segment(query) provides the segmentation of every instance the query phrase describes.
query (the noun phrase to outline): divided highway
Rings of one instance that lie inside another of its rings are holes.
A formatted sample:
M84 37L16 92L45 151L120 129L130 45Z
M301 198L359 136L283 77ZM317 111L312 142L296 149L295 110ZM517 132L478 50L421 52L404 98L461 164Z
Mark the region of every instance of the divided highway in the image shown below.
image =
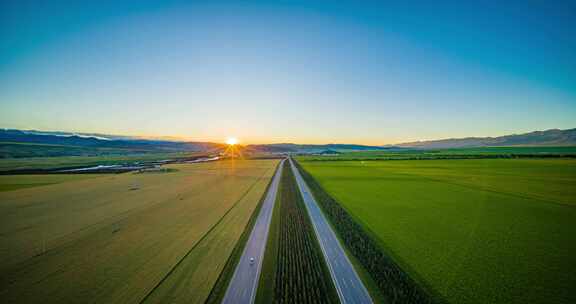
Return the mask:
M265 249L267 242L269 229L276 196L284 162L286 160L282 160L277 169L267 193L259 214L245 247L239 262L227 289L222 303L228 304L237 303L253 303L255 299ZM253 257L253 262L250 261Z
M312 222L318 240L341 302L345 304L353 303L356 304L373 303L371 298L366 288L353 267L338 239L335 233L322 212L311 192L301 175L299 171L290 159L291 168L294 173L296 180Z

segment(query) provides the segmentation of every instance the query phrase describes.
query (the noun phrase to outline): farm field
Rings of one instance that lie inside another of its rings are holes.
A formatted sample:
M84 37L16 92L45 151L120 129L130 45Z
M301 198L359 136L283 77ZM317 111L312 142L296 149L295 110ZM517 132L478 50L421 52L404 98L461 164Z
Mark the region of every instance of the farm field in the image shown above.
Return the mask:
M40 174L36 175L0 175L0 192L9 191L32 187L42 186L86 179L100 177L103 175L93 174Z
M567 270L576 268L576 243L571 232L576 231L576 159L477 159L473 160L348 161L300 161L301 165L378 240L382 248L419 282L450 303L575 303L576 297L572 287L576 285L576 274Z
M284 168L272 221L256 302L261 303L339 303L338 297L313 229L305 207L301 197L288 161L285 161Z
M120 164L128 162L151 161L184 158L194 156L203 155L206 153L182 152L175 152L173 153L147 153L127 155L88 156L73 156L51 157L6 158L0 158L0 172L12 170L23 170L52 169L65 167L86 166L105 165Z
M93 301L103 303L159 303L172 302L203 303L258 203L274 171L277 160L240 161L241 160L168 166L179 171L160 174L130 174L108 175L45 186L0 192L0 303L52 303Z
M127 149L109 148L104 148L86 147L66 145L36 143L8 142L0 141L0 157L5 158L9 158L16 157L20 158L41 157L57 157L71 155L83 155L87 156L92 155L106 154L111 155L121 155L135 152Z
M339 153L341 154L313 155L300 156L299 160L364 160L415 159L431 159L454 158L472 158L521 157L525 158L530 157L543 157L576 156L576 147L572 146L550 146L528 147L521 146L507 147L504 146L500 147L457 148L441 149L392 148L388 150L360 151Z

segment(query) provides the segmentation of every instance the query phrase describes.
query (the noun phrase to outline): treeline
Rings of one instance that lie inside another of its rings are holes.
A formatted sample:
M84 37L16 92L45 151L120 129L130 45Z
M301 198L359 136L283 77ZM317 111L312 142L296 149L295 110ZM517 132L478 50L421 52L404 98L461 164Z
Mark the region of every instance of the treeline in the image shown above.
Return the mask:
M306 210L295 181L289 162L285 161L279 194L280 198L279 202L280 220L279 227L276 272L274 287L274 303L339 303L336 291L332 281Z
M442 302L439 298L434 296L423 288L403 271L393 260L384 253L382 247L349 215L347 211L328 194L323 189L310 174L303 169L298 163L296 163L303 177L307 183L324 212L328 217L336 230L347 247L369 273L388 302L393 303L437 303Z
M529 158L543 158L547 159L556 158L576 158L576 154L464 154L456 155L444 154L442 155L418 155L396 156L359 157L332 157L310 158L304 160L309 161L368 161L391 160L437 160L480 159L506 159Z

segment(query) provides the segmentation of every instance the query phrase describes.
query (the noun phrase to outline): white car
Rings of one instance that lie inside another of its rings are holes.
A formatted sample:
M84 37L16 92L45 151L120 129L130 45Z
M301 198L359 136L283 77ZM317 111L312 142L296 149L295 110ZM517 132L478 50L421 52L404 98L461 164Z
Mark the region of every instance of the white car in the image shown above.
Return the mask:
M252 257L252 259L251 257L249 261L250 265L253 265L255 261L256 260Z

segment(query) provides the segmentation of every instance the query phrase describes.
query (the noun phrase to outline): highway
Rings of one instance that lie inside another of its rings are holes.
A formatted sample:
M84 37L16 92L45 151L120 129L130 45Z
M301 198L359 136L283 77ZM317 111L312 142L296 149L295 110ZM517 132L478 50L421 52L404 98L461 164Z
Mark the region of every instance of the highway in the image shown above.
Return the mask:
M373 303L370 296L346 254L335 233L327 220L324 216L320 208L301 175L299 171L290 158L290 163L298 185L315 230L316 236L319 241L323 254L339 296L341 303L348 304Z
M226 304L239 303L254 303L263 259L268 237L268 234L277 193L278 187L282 172L283 165L285 160L282 160L277 169L267 193L253 228L232 278L229 284L222 302ZM254 258L254 263L250 263L250 258Z

